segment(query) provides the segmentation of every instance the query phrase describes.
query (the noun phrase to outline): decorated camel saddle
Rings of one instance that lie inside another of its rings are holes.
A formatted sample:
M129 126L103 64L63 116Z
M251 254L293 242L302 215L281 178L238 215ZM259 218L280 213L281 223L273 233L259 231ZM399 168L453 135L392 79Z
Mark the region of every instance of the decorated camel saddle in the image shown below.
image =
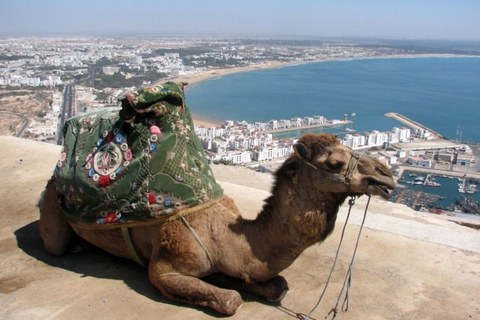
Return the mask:
M54 172L54 178L61 207L69 219L74 222L111 226L139 224L148 221L163 221L187 214L196 208L209 205L220 199L223 193L221 188L216 182L200 142L194 131L193 123L189 108L185 105L184 88L170 81L162 85L156 85L126 95L122 100L122 108L108 108L72 117L63 128L64 142L60 157Z

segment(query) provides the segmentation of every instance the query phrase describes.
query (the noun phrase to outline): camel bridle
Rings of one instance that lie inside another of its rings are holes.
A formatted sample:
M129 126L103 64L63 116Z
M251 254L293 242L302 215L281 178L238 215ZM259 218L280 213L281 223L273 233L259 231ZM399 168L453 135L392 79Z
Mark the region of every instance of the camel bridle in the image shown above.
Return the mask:
M342 182L350 188L350 183L353 177L354 173L363 154L355 151L350 158L347 170L344 176L338 174L316 166L307 161L303 157L298 157L305 163L309 166L325 175L328 178L335 181Z

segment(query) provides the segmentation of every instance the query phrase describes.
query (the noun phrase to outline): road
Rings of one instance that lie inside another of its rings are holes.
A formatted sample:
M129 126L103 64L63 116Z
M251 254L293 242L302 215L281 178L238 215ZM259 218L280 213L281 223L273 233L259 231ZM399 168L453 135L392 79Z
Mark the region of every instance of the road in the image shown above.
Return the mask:
M8 111L0 111L2 113L4 113L14 115L20 117L24 122L24 123L20 129L19 129L15 135L17 137L21 137L26 128L28 127L30 123L30 119L24 115L22 114L17 113Z
M62 110L60 114L60 121L58 122L57 137L57 145L63 145L63 129L66 119L70 118L73 114L75 99L75 84L70 84L65 86L63 101Z
M70 84L66 85L64 92L64 95L62 109L60 117L60 121L58 122L57 131L57 145L63 145L63 128L66 120L71 117L75 115L75 81ZM80 81L84 81L90 78L93 78L96 71L99 67L94 67L89 75L85 78L78 80Z

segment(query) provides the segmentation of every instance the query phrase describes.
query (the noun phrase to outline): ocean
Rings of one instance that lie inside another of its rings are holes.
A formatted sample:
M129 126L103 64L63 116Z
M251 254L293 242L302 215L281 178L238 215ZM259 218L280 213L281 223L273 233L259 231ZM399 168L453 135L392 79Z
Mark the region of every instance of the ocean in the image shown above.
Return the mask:
M480 143L480 57L420 57L418 58L383 58L352 60L334 60L312 63L285 66L277 68L251 71L227 75L207 80L187 87L186 95L187 103L195 117L217 123L223 123L227 120L254 122L267 122L273 119L287 119L298 117L321 115L329 119L344 119L353 120L352 128L360 133L373 130L387 131L404 125L384 116L388 112L396 112L406 116L428 127L449 139ZM461 196L457 191L458 181L439 177L442 187L428 189L423 191L438 194L445 198L438 202L445 207L454 202L456 197ZM341 134L346 131L345 126L327 130L332 133ZM300 132L288 132L279 137L289 137ZM473 196L476 201L480 201L480 193Z
M359 132L378 130L386 131L403 125L383 115L388 112L397 112L423 124L447 138L471 142L480 142L480 57L430 57L428 58L385 58L350 60L337 60L286 66L273 69L259 70L227 75L207 80L188 87L186 93L187 103L196 117L218 123L222 123L226 120L254 122L267 122L272 119L287 119L298 117L321 115L329 119L344 119L346 114L349 120L353 120L353 128Z

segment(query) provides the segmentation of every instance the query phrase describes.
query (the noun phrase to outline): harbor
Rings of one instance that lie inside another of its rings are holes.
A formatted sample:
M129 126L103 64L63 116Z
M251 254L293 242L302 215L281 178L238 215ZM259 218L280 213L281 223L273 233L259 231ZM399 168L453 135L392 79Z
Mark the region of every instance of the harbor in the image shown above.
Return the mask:
M453 216L462 216L475 219L480 219L480 196L477 186L480 180L479 167L474 161L464 165L437 161L432 163L431 167L427 167L399 164L394 167L398 180L399 186L392 194L391 201L403 204L417 211L425 211L436 214L445 214ZM429 140L421 140L397 144L396 149L413 151L424 150L436 150L449 149L458 150L462 146L455 142L445 139L437 132L413 120L398 113L386 113L385 116L391 118L415 130L428 130L434 137ZM480 151L478 147L472 146L473 157L479 156Z
M438 214L456 215L460 213L465 214L470 218L475 219L480 219L480 196L478 193L478 181L471 179L467 179L444 175L421 174L413 171L404 171L403 175L398 182L399 184L392 194L391 201L396 203L400 203L418 211L427 211L431 213ZM468 194L465 190L469 190Z

